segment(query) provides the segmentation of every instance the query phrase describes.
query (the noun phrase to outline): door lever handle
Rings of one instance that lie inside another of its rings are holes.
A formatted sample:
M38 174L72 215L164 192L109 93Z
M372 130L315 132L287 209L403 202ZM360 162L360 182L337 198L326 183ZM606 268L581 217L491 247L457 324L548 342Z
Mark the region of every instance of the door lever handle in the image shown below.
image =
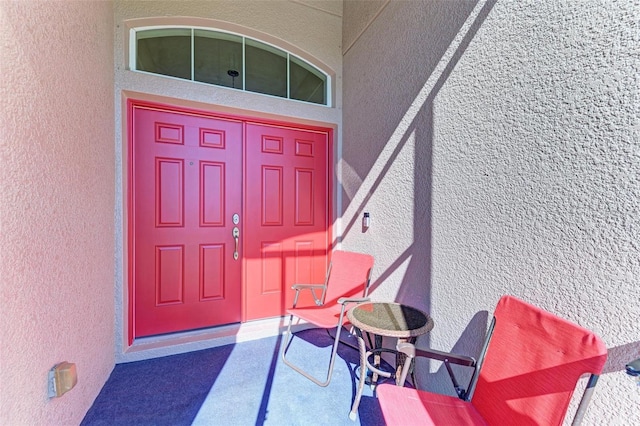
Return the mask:
M235 241L235 247L233 255L234 260L238 260L239 256L238 252L239 236L239 229L238 227L234 227L232 233L233 236Z

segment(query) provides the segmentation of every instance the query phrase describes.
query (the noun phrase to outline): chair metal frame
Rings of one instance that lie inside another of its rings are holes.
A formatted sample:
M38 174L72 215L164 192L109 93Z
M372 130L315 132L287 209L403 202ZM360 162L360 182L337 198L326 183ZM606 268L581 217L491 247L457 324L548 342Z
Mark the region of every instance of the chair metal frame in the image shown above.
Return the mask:
M363 291L363 297L341 297L335 302L341 306L338 320L335 326L336 330L335 337L331 335L331 328L326 328L328 335L334 340L328 368L325 379L315 377L311 374L289 360L286 356L287 352L295 334L292 331L292 326L294 321L295 311L301 292L307 290L311 292L315 305L319 308L325 307L327 292L329 286L334 265L333 258L328 268L324 284L296 284L291 287L296 291L292 307L289 311L289 316L288 325L283 339L281 356L284 363L302 375L318 385L322 387L328 386L331 380L337 353L341 332L345 322L348 305L366 302L370 300L368 295L373 267L373 258L369 255L361 255L368 256L371 260L371 265L366 276L363 279L364 286ZM316 294L316 290L321 292L319 298ZM334 256L338 252L333 252Z

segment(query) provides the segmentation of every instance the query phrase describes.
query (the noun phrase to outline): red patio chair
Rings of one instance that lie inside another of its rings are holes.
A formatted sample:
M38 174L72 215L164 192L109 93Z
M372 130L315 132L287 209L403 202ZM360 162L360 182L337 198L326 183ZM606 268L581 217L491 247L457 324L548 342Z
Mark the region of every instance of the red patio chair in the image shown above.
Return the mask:
M409 357L424 356L443 361L452 379L459 398L391 385L378 386L377 396L386 422L390 425L547 425L561 425L579 378L587 372L591 375L573 420L576 425L581 421L592 393L607 357L607 350L600 338L588 330L511 296L504 296L499 300L480 360L476 363L473 359L431 350L420 350L409 344L399 345L398 349ZM468 390L461 388L453 375L450 363L473 366L475 370ZM408 368L404 368L401 378L402 384L406 378Z
M282 347L282 358L284 363L320 386L327 386L330 382L339 342L341 330L347 321L346 310L350 304L367 301L371 275L374 261L372 256L365 254L343 251L333 251L332 256L324 284L297 284L292 287L296 292L292 308L286 311L289 315L289 321ZM326 376L324 379L318 379L294 364L286 356L287 352L294 335L290 332L295 317L309 323L318 328L324 328L329 332L332 328L336 329L332 351ZM316 306L297 307L300 291L311 291Z

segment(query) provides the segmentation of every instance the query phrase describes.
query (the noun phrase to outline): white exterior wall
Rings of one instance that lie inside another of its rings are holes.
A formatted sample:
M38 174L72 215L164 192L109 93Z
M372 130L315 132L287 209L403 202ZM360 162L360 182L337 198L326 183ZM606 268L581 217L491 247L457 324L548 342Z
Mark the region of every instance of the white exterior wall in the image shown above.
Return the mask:
M114 195L113 10L111 2L68 2L4 1L0 3L1 76L0 91L2 124L0 181L1 245L0 282L0 425L72 425L80 423L114 366L114 294L113 285L114 263ZM62 361L76 363L78 384L61 398L49 399L47 391L48 371Z
M427 0L404 2L345 2L343 195L346 248L369 252L376 257L374 298L399 300L428 310L435 319L435 329L418 344L476 355L488 320L499 297L509 292L597 332L609 347L609 359L587 412L585 424L640 424L640 390L623 371L625 363L640 356L640 114L640 4L637 0L533 1L472 2ZM421 365L421 385L427 389L451 392L451 386L439 363ZM363 211L371 212L372 227L364 233L360 225Z
M237 329L221 329L206 333L187 333L174 338L146 339L139 345L129 348L127 340L127 278L126 157L127 153L125 97L148 99L205 110L232 113L246 116L270 118L303 124L307 123L334 128L335 150L339 149L342 118L342 52L341 48L342 26L342 1L225 1L138 1L115 1L115 77L117 177L116 190L116 306L116 362L135 360L181 352L242 340ZM334 104L330 107L294 101L216 86L130 71L127 63L129 28L144 25L165 25L169 24L218 28L268 42L299 56L331 74L335 87L332 97ZM268 333L278 333L280 324L275 324Z

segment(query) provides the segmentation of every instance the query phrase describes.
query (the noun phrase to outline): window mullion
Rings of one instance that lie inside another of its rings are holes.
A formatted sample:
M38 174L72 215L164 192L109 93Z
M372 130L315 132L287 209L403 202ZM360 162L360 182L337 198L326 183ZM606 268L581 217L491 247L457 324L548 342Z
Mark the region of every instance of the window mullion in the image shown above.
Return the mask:
M246 39L243 35L242 40L242 90L246 92L246 48L245 50L246 43Z
M290 80L291 82L290 75L290 55L287 51L287 76L286 74L287 82L287 99L291 99L290 86Z
M191 28L191 81L195 81L195 45L194 28Z

